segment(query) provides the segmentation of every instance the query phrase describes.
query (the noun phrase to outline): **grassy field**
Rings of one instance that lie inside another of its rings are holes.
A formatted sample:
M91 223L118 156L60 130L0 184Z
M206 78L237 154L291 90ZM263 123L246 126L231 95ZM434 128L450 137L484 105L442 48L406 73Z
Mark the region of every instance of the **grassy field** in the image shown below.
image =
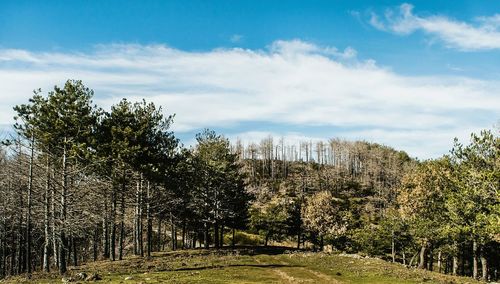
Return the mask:
M76 275L82 272L87 274L96 273L103 278L97 283L477 283L470 278L456 277L421 270L409 269L401 265L389 263L378 259L336 254L301 252L288 251L283 248L242 248L235 250L193 250L158 253L148 259L135 257L113 262L107 261L101 261L77 267L71 267L67 278L73 278L75 283L82 283L86 281L78 281ZM31 279L20 277L8 279L0 282L5 283L63 283L62 277L55 274L34 274Z

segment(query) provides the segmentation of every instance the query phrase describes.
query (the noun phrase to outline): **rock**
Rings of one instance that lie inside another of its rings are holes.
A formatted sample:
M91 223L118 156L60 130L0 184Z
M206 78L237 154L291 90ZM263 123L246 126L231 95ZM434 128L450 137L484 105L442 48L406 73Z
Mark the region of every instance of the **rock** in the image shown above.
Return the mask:
M87 278L87 274L84 272L79 272L81 273L76 274L76 278L79 280L85 280Z
M348 257L356 259L360 259L363 258L363 257L357 254L352 254L340 253L339 256Z
M102 280L102 278L99 274L95 273L93 273L89 275L85 278L85 281L95 281Z

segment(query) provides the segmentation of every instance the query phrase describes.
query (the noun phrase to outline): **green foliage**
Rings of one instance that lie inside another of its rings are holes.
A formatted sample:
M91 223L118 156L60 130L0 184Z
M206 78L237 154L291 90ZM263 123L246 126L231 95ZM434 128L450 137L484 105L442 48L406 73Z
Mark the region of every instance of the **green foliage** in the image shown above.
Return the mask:
M253 203L250 209L250 226L252 231L256 232L266 240L266 245L268 240L280 241L286 237L288 231L287 225L287 221L289 217L287 210L287 205L285 200L278 197L275 197L264 203Z
M339 237L345 234L348 228L350 213L345 210L345 201L335 197L328 191L322 191L313 195L307 199L303 212L304 223L305 227L317 233L321 236Z
M229 141L222 136L218 135L213 131L207 129L203 132L195 136L198 143L194 151L194 155L199 166L196 174L202 177L197 188L198 206L204 221L217 224L224 223L234 228L244 228L247 220L249 195L245 187L244 176L241 171L241 166L238 162L237 156L231 152Z
M60 155L64 150L68 151L69 156L78 157L81 159L87 158L94 143L97 121L100 111L92 103L93 91L83 85L82 81L68 80L62 88L55 86L53 91L49 92L46 98L40 95L41 90L36 91L33 97L29 100L29 104L24 104L13 107L17 114L15 117L16 122L14 126L18 133L26 138L34 138L40 148L47 152L50 152L56 155Z
M400 208L401 217L409 224L412 235L422 242L426 242L432 240L438 240L443 234L444 226L448 223L445 208L445 202L447 193L451 185L450 177L451 171L450 163L448 159L440 159L442 160L429 161L423 162L411 172L404 177L401 192L398 199Z
M262 245L264 241L260 235L253 234L238 230L238 231L235 232L235 239L234 241L235 245L242 246L257 246ZM231 244L233 240L232 239L232 234L226 234L224 237L224 243L227 244Z
M459 232L479 241L485 243L490 240L499 238L500 232L500 210L499 206L500 200L500 137L496 136L490 131L482 131L479 135L471 134L471 144L464 146L456 141L452 151L455 167L454 179L455 187L450 192L447 201L447 208L451 219L454 225L458 228Z

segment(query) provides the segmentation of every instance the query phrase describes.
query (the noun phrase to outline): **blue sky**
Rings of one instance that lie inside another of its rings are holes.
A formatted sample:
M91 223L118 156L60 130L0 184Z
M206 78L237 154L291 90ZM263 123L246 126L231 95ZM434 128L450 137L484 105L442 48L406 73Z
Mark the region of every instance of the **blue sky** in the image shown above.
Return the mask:
M336 137L367 140L386 144L422 158L436 157L449 151L454 136L465 139L471 131L492 127L500 117L500 1L438 1L255 1L0 1L0 97L3 101L0 111L0 125L12 124L12 106L27 101L33 89L41 87L45 91L69 78L81 79L96 92L96 102L107 108L122 97L148 99L162 105L168 113L176 113L175 132L188 145L196 132L205 127L214 128L231 138L240 137L250 142L269 135L284 136L290 141L305 139L315 140Z

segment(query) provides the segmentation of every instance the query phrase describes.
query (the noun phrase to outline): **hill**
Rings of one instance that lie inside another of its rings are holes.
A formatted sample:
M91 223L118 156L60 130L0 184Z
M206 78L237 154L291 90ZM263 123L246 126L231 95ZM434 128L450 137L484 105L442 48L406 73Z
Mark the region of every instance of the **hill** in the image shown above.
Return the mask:
M65 282L84 283L88 281L79 280L79 276L98 275L101 279L94 282L99 283L424 283L477 283L469 278L452 276L416 269L409 269L399 264L395 264L374 258L364 258L358 255L315 253L288 249L283 247L241 247L236 249L208 250L203 249L156 253L150 258L131 257L121 261L100 261L77 267L69 267L68 276L62 278L56 274L47 274L39 273L33 274L31 279L21 276L6 279L1 283L60 283Z

